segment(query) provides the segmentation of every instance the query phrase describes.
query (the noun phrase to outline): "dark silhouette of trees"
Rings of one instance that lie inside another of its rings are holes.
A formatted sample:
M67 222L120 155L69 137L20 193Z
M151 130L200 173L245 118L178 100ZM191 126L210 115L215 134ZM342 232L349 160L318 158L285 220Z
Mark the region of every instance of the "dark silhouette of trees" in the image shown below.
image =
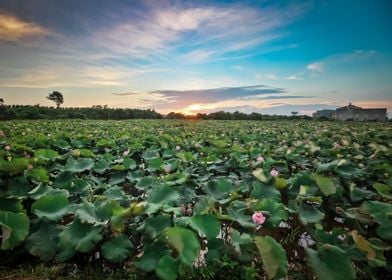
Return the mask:
M0 106L3 106L4 104L4 99L2 98L0 98Z
M153 110L130 109L118 108L109 108L106 106L95 106L88 108L87 107L81 108L62 108L48 107L37 105L5 105L0 107L0 120L21 119L96 119L107 120L111 119L115 120L132 119L159 119L164 117L162 115Z
M47 100L48 99L54 102L55 102L55 103L58 109L60 106L60 105L64 103L64 99L63 95L59 92L57 91L53 91L52 93L47 96Z
M171 112L165 116L151 109L144 110L140 109L120 108L110 108L106 105L96 105L91 107L75 108L70 107L66 108L40 106L39 104L35 105L7 105L3 104L0 108L0 120L23 119L89 119L112 120L139 119L158 119L195 120L255 120L253 121L270 120L297 119L311 119L311 117L302 115L294 116L268 115L264 115L255 112L248 114L237 111L235 112L229 112L221 111L209 113L199 113L195 115L186 115L176 112Z

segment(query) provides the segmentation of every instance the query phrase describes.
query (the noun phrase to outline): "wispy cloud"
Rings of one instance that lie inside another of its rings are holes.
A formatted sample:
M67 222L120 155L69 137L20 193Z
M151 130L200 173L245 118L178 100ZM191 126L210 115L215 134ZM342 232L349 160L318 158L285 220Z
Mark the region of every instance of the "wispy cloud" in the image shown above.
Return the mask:
M0 76L0 87L9 88L47 88L70 87L90 88L97 87L103 87L124 86L128 85L130 81L134 81L148 73L156 73L164 70L160 68L142 67L133 69L129 69L125 67L116 65L104 65L100 64L96 65L85 65L81 64L73 67L68 65L55 65L50 64L35 70L31 70L27 73L22 73L19 75L13 75L12 77Z
M124 98L129 97L133 100L138 99L149 100L148 108L153 107L164 112L168 110L172 111L181 111L190 114L198 112L205 112L209 110L217 110L231 106L235 107L256 104L260 107L265 106L269 100L278 100L300 99L313 98L309 96L286 94L286 90L282 88L276 88L263 85L253 85L255 86L233 87L229 87L195 90L158 90L142 93L138 92L116 93L114 95ZM151 95L155 98L150 98Z
M191 62L204 61L213 55L217 57L225 53L253 48L264 43L283 36L277 29L296 19L305 10L304 6L296 5L280 8L271 6L261 9L257 9L245 6L234 5L185 7L180 5L164 7L158 5L135 20L124 19L97 31L93 35L93 41L96 46L102 47L118 53L144 57L155 55L163 58L179 51L175 48L187 46L183 49L193 48L189 51L182 51L182 55L191 57Z
M290 80L303 80L304 78L299 76L298 74L295 74L287 76L283 79Z
M267 79L274 80L279 80L279 77L277 75L273 74L267 74L266 77Z
M31 22L29 22L9 14L2 13L0 12L0 40L9 41L16 41L37 36L41 36L48 35L49 31L41 25Z
M307 65L307 69L311 71L322 72L323 72L324 68L324 63L322 62L315 62Z

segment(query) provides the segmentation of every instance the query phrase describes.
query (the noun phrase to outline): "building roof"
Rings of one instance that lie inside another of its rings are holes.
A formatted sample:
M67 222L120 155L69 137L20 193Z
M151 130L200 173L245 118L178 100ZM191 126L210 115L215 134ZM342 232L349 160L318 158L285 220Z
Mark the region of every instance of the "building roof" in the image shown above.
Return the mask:
M345 110L360 109L364 109L362 108L354 105L353 106L350 102L349 105L337 108L336 110Z

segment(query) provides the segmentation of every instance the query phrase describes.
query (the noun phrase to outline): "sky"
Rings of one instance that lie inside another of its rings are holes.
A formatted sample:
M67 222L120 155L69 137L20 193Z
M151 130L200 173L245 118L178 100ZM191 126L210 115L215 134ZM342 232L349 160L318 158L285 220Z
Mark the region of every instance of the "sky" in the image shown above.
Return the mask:
M64 97L64 107L89 107L95 105L114 107L154 109L163 114L173 111L191 114L219 111L259 112L265 114L289 114L293 111L308 115L319 109L332 109L349 103L368 108L387 108L390 115L392 111L392 1L357 0L259 1L160 1L38 0L0 0L0 95L7 104L55 105L45 97L53 91L60 91Z

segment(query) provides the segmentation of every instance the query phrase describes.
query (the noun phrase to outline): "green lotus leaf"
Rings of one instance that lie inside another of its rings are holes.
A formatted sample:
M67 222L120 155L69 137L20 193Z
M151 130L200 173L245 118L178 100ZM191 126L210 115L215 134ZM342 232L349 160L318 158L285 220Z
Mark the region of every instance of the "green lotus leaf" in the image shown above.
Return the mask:
M121 187L116 186L110 188L102 194L108 199L110 200L121 201L125 201L129 199Z
M38 168L33 168L33 169L26 172L26 175L32 179L38 182L48 183L49 181L49 176L48 172L45 168L41 167L36 167Z
M257 248L261 257L264 267L269 279L280 279L284 277L287 273L288 269L288 262L285 250L282 247L282 246L271 237L267 236L264 237L260 236L256 236L254 239Z
M68 197L65 193L53 192L47 195L40 198L32 204L31 208L34 214L41 218L45 217L52 221L57 221L61 219L64 215L68 213L68 207L69 203L68 201Z
M245 245L249 245L253 243L253 240L250 235L246 233L242 233L242 234L238 231L234 229L233 229L230 234L230 235L232 242L232 246L233 246L236 253L240 256L244 253L243 250L242 250Z
M155 171L160 169L163 164L163 159L161 158L158 157L150 159L147 161L148 169L150 171Z
M102 159L98 161L94 164L93 170L98 173L101 174L105 173L110 167L110 162Z
M31 255L39 257L42 261L48 261L52 259L56 254L58 250L58 236L61 231L62 230L60 226L53 225L46 222L42 222L37 230L28 236L26 240L26 248Z
M374 185L373 183L373 187L378 193L378 194L389 200L392 200L392 187L388 185L379 183L375 183Z
M3 160L1 157L0 160L0 171L1 171L12 176L16 174L20 173L25 170L26 170L29 164L29 162L27 159L23 158L13 158L13 159L9 161Z
M133 245L126 235L120 235L116 236L103 243L101 250L103 257L108 260L112 262L121 262L128 258L130 255L132 251L133 247Z
M279 177L275 177L274 180L274 184L275 188L279 189L283 189L287 187L287 181L283 178Z
M136 262L136 266L140 269L147 272L154 271L158 265L159 262L161 258L169 252L169 250L164 244L157 242L153 242L155 243L149 244L144 247L143 254L140 259Z
M95 226L90 224L80 222L77 218L72 223L67 226L59 235L60 256L59 257L61 261L66 260L71 257L77 252L81 252L86 253L90 252L95 246L102 238L101 232L101 228Z
M320 280L328 280L332 279L341 280L345 280L356 279L355 270L354 270L349 257L347 253L343 250L337 246L333 245L326 244L319 247L317 251L310 248L305 248L307 256L307 260L309 265L314 271Z
M177 279L178 268L179 266L178 261L167 255L164 255L159 261L157 266L155 270L157 276L164 280L173 280Z
M34 152L35 157L36 157L40 160L44 161L55 160L59 156L58 152L55 151L51 149L38 149L38 150Z
M235 187L230 180L224 179L217 179L219 180L209 182L206 189L207 194L211 195L214 199L219 200L229 198L231 192L235 191L236 189Z
M241 201L232 201L227 209L227 213L230 218L234 221L238 222L241 226L248 228L253 228L256 226L252 220L251 217L252 214L245 203Z
M323 213L314 206L312 205L304 204L299 207L299 212L298 210L300 221L305 225L306 225L310 223L317 223L324 219L325 215L324 213Z
M152 188L153 186L156 182L155 178L147 176L142 178L136 183L135 187L140 190L146 190ZM127 177L129 175L128 173Z
M180 262L185 265L190 266L192 265L194 261L198 258L200 249L200 244L196 234L191 230L179 227L174 227L166 229L164 232L165 240L172 247L177 251Z
M206 238L208 239L212 239L216 237L219 233L221 228L220 222L218 220L214 215L208 214L206 215L194 215L190 220L190 221L189 225L199 233L199 235L208 237Z
M87 201L83 201L83 203L79 205L78 204L78 208L75 212L75 216L82 222L91 224L100 225L107 223L110 217L109 215L104 215L100 216L100 214L97 210L99 209L95 207L95 205Z
M28 216L24 213L15 213L7 211L0 211L0 226L2 231L1 238L1 249L4 250L11 249L18 245L28 236L30 223Z
M317 174L313 174L313 178L314 178L317 184L324 195L328 196L336 193L336 187L334 182L330 178Z
M195 215L202 215L207 214L214 209L215 205L215 201L212 199L206 196L201 196L199 199L199 200L195 205L193 209L194 216Z
M143 229L152 239L154 239L160 235L165 229L171 226L171 219L169 215L159 215L154 217L152 216L150 217L145 220L143 226L139 229Z
M7 189L5 193L8 197L24 198L28 196L30 191L33 189L33 185L23 176L17 176L19 177L15 177L9 181Z
M65 170L71 172L75 173L79 173L90 170L94 167L94 160L93 160L89 158L80 158L76 160L72 159L74 158L69 158L65 166Z
M71 187L72 181L75 177L75 174L71 172L67 171L62 171L64 172L59 173L55 180L54 181L53 186L54 188L63 189L67 189Z
M379 225L376 230L376 233L382 238L386 240L392 240L392 230L391 232L392 224L392 204L388 203L385 203L377 201L367 201L362 204L362 208L363 208L377 221Z
M137 167L137 163L135 162L136 161L130 158L125 158L123 162L123 164L126 168L127 169L133 170Z
M25 212L23 205L21 200L14 198L6 198L0 197L0 211L4 211L16 213L23 212Z
M168 186L164 185L162 186L158 186L153 189L149 195L147 199L148 202L159 204L176 204L179 198L179 193L175 190Z
M257 181L253 182L253 189L250 195L250 197L258 199L263 199L265 198L273 200L277 202L281 202L281 195L279 191L272 185L268 185L261 182Z

